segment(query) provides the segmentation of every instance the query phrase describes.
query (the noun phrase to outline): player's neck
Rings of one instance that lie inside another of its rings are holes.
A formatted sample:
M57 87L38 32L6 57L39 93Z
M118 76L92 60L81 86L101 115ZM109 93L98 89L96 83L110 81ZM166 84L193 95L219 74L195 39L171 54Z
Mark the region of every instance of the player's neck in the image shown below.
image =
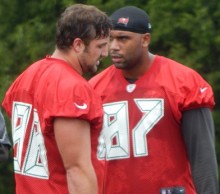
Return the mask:
M70 51L62 51L58 49L57 48L51 56L52 58L56 58L62 60L66 62L72 67L81 75L83 74L83 72L76 55Z
M137 80L144 74L145 74L146 70L147 72L151 66L154 59L155 55L151 54L153 53L149 53L138 63L141 64L133 67L135 68L124 70L122 70L122 73L125 78L129 80Z

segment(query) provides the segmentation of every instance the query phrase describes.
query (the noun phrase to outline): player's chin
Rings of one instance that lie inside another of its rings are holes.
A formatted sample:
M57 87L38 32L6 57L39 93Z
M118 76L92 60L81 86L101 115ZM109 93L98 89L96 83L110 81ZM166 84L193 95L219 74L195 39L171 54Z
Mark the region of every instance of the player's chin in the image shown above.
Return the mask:
M94 74L97 72L98 68L98 66L96 65L92 65L88 67L88 71L89 73Z
M122 63L113 63L116 68L121 69L126 69L124 64Z

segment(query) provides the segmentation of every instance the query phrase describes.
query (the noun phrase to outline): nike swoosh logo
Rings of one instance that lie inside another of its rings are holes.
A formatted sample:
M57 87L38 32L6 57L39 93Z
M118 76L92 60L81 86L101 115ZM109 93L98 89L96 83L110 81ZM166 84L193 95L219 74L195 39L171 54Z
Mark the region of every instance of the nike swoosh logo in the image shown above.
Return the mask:
M86 109L87 108L87 104L83 103L83 105L80 105L76 103L74 103L75 106L80 109Z
M202 93L206 91L208 88L206 87L202 88L200 88L200 92Z

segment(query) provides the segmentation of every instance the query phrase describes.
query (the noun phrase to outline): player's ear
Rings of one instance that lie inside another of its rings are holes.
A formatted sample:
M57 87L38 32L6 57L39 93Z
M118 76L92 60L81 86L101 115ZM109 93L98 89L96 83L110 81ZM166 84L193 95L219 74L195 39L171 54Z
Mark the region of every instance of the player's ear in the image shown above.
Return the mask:
M85 47L85 45L83 41L79 38L78 38L74 39L74 40L72 45L76 53L80 53L84 51Z
M151 39L150 34L151 33L146 33L142 35L142 46L144 47L148 47L150 43L150 37Z

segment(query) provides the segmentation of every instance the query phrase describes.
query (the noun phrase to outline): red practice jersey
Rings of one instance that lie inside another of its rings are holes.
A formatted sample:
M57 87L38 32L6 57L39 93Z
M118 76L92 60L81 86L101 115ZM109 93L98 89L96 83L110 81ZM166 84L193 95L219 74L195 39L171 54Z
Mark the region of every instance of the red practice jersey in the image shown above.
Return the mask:
M103 194L159 194L161 188L181 186L185 188L187 194L196 194L195 188L192 179L189 161L187 156L186 149L181 132L181 119L183 111L203 107L213 108L214 104L213 92L210 86L198 73L191 69L167 58L159 56L156 56L150 69L140 78L133 84L129 83L123 76L120 70L116 69L114 64L90 80L90 83L102 98L104 111L104 120L103 129L100 134L98 148L94 147L92 148L97 151L97 159L106 163L101 175L101 169L97 169L100 176L104 176Z
M14 167L16 183L16 194L39 194L43 193L50 194L68 194L66 174L56 143L54 135L53 123L54 117L61 117L78 118L86 120L90 122L92 132L99 131L101 127L103 114L101 102L98 96L94 94L93 90L86 80L79 75L69 64L61 60L46 57L46 58L37 62L32 65L19 76L12 85L7 92L3 102L3 106L7 113L11 118L13 138L14 148Z

